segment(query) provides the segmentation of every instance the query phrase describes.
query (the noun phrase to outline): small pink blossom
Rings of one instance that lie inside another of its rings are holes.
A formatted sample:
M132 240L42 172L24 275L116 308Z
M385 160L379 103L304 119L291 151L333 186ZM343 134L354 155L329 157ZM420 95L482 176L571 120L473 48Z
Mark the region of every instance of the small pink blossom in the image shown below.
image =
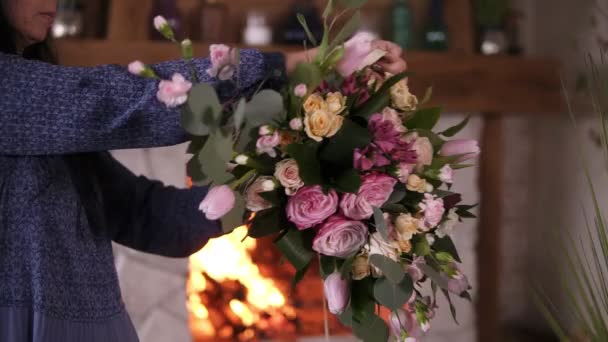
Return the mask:
M398 183L396 179L385 174L375 173L370 173L363 177L361 186L357 194L348 193L343 195L340 205L343 214L352 219L361 220L370 218L373 214L373 208L376 207L380 208L387 201L394 189L395 184Z
M326 195L320 185L304 187L298 190L295 195L289 199L286 208L287 218L297 226L301 230L307 229L321 223L336 212L338 207L338 195L334 190L330 190Z
M160 31L164 29L168 24L167 20L164 17L159 15L159 16L154 17L153 22L155 27L157 31Z
M300 83L302 84L298 84L294 89L294 95L301 98L305 96L307 94L308 90L306 84Z
M398 145L401 135L396 129L393 123L388 120L384 120L382 114L377 113L372 116L369 121L368 129L372 134L373 138L373 142L385 153L390 153Z
M456 162L463 162L474 158L478 156L481 151L476 140L467 139L451 140L444 144L440 152L441 156L461 156Z
M368 233L368 228L363 222L359 221L351 220L340 215L334 215L319 227L319 230L313 241L313 250L323 255L332 256L343 258L353 255L359 251L367 241Z
M218 220L232 210L235 204L235 195L228 185L221 185L223 186L212 187L207 194L198 208L206 215L207 220Z
M416 164L419 171L425 166L428 166L432 164L433 156L434 152L433 147L430 141L427 137L416 137L412 147L415 152L416 150L417 159Z
M278 155L275 149L280 143L280 137L278 131L276 131L270 135L261 136L257 141L256 146L258 154L262 154L267 153L270 157L274 158Z
M454 172L452 168L448 165L445 165L440 169L439 178L442 182L449 184L453 184L453 176Z
M403 122L399 114L393 109L389 107L387 107L383 110L382 115L382 117L383 121L387 121L392 123L395 130L400 133L404 133L407 132L407 128L403 125Z
M406 184L410 175L413 171L415 167L415 164L401 163L400 162L397 166L396 176L400 182Z
M354 154L354 165L355 169L363 171L368 171L374 167L382 167L390 165L390 160L377 147L370 145L363 149L355 149Z
M408 339L415 341L423 336L424 332L419 322L413 309L410 305L406 305L405 310L399 309L391 313L389 317L389 323L392 334L400 338L402 331L407 332ZM405 341L409 342L407 339Z
M161 102L165 104L169 108L174 108L179 106L183 104L187 101L188 97L188 93L192 87L192 83L188 81L181 75L176 73L173 76L171 81L164 80L159 83L159 88L157 94L157 99Z
M131 74L139 76L144 72L146 67L145 66L141 61L134 61L128 65L128 69Z
M375 39L374 35L366 32L359 32L344 44L344 49L345 47L343 58L337 63L336 69L343 77L347 77L351 75L355 72L361 69L363 60L374 50L372 44Z
M207 72L211 77L217 77L221 80L227 80L231 79L234 75L236 71L236 65L238 62L234 53L231 48L226 45L222 44L214 44L210 46L210 52L211 68L208 69Z
M442 199L428 193L424 195L424 199L419 205L421 210L424 214L424 219L420 220L420 224L419 228L424 231L427 231L432 228L436 226L441 222L444 212L445 212L443 200Z
M289 124L291 129L295 131L301 131L303 128L303 122L301 118L295 118L291 120Z
M332 314L337 315L342 314L346 308L348 304L350 297L350 291L349 284L348 280L342 278L341 272L335 272L330 275L325 279L324 284L324 293L328 303L329 310Z

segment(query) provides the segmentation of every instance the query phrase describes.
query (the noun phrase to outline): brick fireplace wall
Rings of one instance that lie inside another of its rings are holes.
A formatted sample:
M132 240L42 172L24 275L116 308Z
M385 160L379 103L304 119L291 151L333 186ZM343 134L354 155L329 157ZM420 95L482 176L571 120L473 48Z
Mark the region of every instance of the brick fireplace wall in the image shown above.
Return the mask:
M191 342L191 338L188 326L188 316L185 305L186 296L185 287L188 268L188 259L177 260L149 255L116 245L115 250L117 268L125 303L142 342ZM185 187L185 145L151 150L129 150L113 152L114 156L134 172L179 187ZM475 341L475 328L474 307L467 302L456 299L459 326L453 322L447 305L444 301L440 302L442 309L432 323L432 333L424 340L430 342L450 341L455 342L468 342ZM476 283L475 257L476 221L468 221L458 227L456 242L464 262L464 268L472 284ZM477 169L473 168L458 173L455 190L463 193L467 203L478 203L477 184ZM478 138L480 123L479 119L474 119L466 130L460 136ZM463 117L459 115L445 116L440 125L445 128L460 121ZM357 340L351 337L332 337L333 342L348 342ZM325 337L309 337L301 340L308 342L325 341Z

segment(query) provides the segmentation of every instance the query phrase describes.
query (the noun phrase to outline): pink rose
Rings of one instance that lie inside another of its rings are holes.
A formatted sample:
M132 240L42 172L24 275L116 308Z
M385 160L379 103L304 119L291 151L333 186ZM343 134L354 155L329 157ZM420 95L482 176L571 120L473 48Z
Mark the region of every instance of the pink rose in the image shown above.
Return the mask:
M231 79L236 71L236 65L238 62L234 53L231 48L223 44L214 44L210 46L210 52L211 68L208 69L207 72L211 77L217 77L221 80L227 80Z
M348 217L357 220L369 219L373 214L373 207L381 207L387 201L391 194L397 181L396 179L387 175L378 173L372 173L363 177L362 184L357 194L344 194L341 201L340 206L343 214Z
M399 114L393 109L389 107L387 107L383 110L382 115L382 117L383 121L387 121L392 123L395 130L400 133L404 133L407 132L407 128L403 125L403 122Z
M134 61L128 65L128 69L131 74L139 76L145 71L145 64L140 61Z
M246 208L252 212L256 212L271 208L272 204L261 197L259 193L268 191L266 183L269 181L274 181L272 177L265 176L259 177L246 189L245 196Z
M384 120L382 114L374 114L369 121L368 129L372 134L373 138L373 142L385 153L390 153L397 146L399 142L402 134L398 132L392 122L387 120Z
M361 63L372 53L373 49L372 43L376 39L372 34L365 32L359 32L344 44L344 57L337 63L336 69L343 77L347 77L351 75L355 72L366 66Z
M441 222L443 215L445 211L444 207L444 203L442 199L428 193L426 193L423 201L419 205L421 210L424 214L424 219L419 221L419 228L424 231L427 231L432 228L436 226Z
M416 160L417 169L420 170L425 166L431 165L433 160L433 153L434 155L433 147L430 141L427 137L417 137L414 142L413 146L413 150L415 150L417 155L417 162Z
M448 165L444 165L440 170L439 179L443 182L448 184L452 184L453 182L453 173L454 175L453 169Z
M298 84L294 89L294 95L301 98L305 96L307 94L308 90L306 84Z
M165 104L169 108L174 108L179 106L183 104L187 101L188 97L188 93L192 87L192 83L188 81L181 75L176 73L173 76L171 81L164 80L159 83L159 88L157 94L157 99L161 102Z
M347 280L342 278L341 273L335 272L330 275L325 279L324 284L324 293L328 303L329 310L332 314L337 315L342 314L346 308L348 304L350 297L350 293L349 284Z
M267 153L270 157L275 158L277 155L275 148L279 145L280 137L278 131L275 131L273 134L269 135L262 136L257 140L256 147L258 154L262 154Z
M286 209L288 219L296 225L301 230L310 228L322 222L336 212L338 205L338 196L334 190L330 190L328 194L324 193L321 187L317 185L304 187L297 191L296 194L289 199Z
M443 146L440 152L441 156L453 156L462 155L456 162L460 163L474 158L479 155L480 151L477 141L469 139L461 139L459 140L454 140L446 142Z
M200 204L199 208L206 216L207 220L218 220L233 209L235 202L235 195L228 185L221 185L223 186L212 187Z
M329 218L326 222L322 224L313 241L313 250L324 255L345 258L358 252L364 245L367 242L368 228L363 222L350 220L340 215L336 215Z
M296 193L300 188L304 186L304 183L301 179L299 173L299 168L297 162L293 159L286 159L276 164L275 169L274 175L285 189L286 194L290 196Z

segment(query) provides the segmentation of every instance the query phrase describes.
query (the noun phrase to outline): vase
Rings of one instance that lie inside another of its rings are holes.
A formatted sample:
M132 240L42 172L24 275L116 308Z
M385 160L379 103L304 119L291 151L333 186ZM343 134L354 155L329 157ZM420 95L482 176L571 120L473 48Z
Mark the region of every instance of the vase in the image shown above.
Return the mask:
M480 52L484 55L496 55L505 54L507 50L508 46L508 40L506 34L502 29L494 28L487 28L482 30L481 36L480 47Z

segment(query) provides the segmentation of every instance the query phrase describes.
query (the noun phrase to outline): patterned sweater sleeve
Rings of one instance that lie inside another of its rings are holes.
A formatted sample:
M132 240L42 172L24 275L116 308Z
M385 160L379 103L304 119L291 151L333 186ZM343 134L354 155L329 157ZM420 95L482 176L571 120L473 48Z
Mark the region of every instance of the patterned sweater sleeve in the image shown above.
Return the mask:
M108 153L102 153L98 165L97 172L103 203L107 230L113 241L131 248L148 253L170 257L186 257L201 249L209 239L222 235L221 222L207 220L198 207L208 191L208 187L196 187L186 190L164 185L160 182L151 180L142 176L136 176Z
M186 141L188 136L181 127L179 109L168 109L156 99L158 81L130 75L125 67L108 65L90 68L58 66L0 53L0 145L0 155L51 155L133 148L143 148L175 145ZM284 62L281 54L263 54L256 50L245 50L241 52L240 87L236 89L225 82L217 83L206 74L210 62L206 59L195 59L195 69L200 81L212 84L224 100L237 95L249 95L266 80L266 87L279 87L284 73ZM187 77L191 74L191 68L182 61L172 61L151 66L163 78L168 78L177 71Z

